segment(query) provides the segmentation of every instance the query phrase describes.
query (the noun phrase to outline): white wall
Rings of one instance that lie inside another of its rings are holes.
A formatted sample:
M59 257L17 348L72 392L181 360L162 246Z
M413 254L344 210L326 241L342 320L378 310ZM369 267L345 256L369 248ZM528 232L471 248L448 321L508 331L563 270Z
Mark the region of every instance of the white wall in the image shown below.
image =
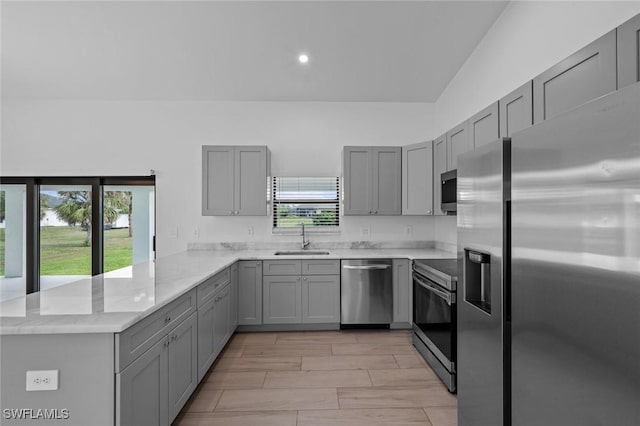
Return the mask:
M1 174L5 176L20 175L80 175L148 175L151 168L157 172L157 230L158 254L163 255L184 250L188 242L257 241L298 241L299 237L271 235L270 217L201 217L201 144L256 144L269 146L272 153L272 175L341 175L341 147L345 145L401 145L423 141L432 131L433 105L416 103L376 103L158 102L49 101L5 100L2 107ZM315 241L338 240L434 240L434 219L424 217L343 217L341 235L310 237ZM371 228L371 236L360 236L361 227ZM413 227L411 236L405 236L405 226ZM255 233L248 234L250 225Z
M507 7L435 103L434 139L542 72L640 12L640 1L512 1ZM439 217L435 223L436 240L448 243L456 243L456 220L451 217Z

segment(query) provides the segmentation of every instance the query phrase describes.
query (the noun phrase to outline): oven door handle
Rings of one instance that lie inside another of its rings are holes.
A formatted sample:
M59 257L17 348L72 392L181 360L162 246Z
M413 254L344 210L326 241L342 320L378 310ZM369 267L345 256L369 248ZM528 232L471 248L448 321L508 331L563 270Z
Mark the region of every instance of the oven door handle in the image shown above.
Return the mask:
M435 287L420 279L418 276L414 275L413 278L420 286L434 293L446 301L448 305L455 303L455 295L450 294Z

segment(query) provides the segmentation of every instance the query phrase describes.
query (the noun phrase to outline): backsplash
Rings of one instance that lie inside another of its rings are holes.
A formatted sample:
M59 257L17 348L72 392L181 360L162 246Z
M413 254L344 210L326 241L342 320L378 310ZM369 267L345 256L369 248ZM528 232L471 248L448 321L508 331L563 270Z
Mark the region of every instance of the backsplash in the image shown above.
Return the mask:
M332 242L312 242L307 246L306 250L321 249L391 249L395 248L410 249L422 249L438 247L436 241L334 241ZM258 241L254 242L221 242L199 243L188 243L187 250L254 250L269 249L278 250L295 249L300 248L300 244L292 242L271 242ZM455 253L455 244L453 250Z

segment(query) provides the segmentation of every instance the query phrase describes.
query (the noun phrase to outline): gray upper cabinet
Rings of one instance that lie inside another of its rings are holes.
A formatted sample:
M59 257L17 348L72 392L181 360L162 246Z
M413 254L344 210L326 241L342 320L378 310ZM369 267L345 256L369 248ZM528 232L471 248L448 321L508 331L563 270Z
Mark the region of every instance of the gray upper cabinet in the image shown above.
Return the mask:
M441 174L447 171L448 164L447 159L448 155L447 150L446 134L445 134L434 140L434 150L433 173L433 193L434 215L446 215L446 213L441 210Z
M400 215L402 211L401 199L402 171L402 152L400 147L362 147L346 146L343 150L344 197L343 214L348 215Z
M262 282L263 274L261 261L240 261L238 264L238 325L258 325L262 324L262 307L263 303L262 290L263 287Z
M345 196L343 213L346 215L367 215L371 214L373 201L372 198L372 149L369 147L344 147L343 152L343 169L344 179L343 188Z
M621 88L634 83L640 81L640 13L617 28L617 49L618 71L618 87Z
M534 84L530 81L518 88L499 100L499 110L500 132L500 137L510 137L516 132L531 126L533 121L532 88Z
M402 215L433 215L433 206L434 202L433 191L434 176L433 167L433 142L429 141L402 147Z
M533 79L534 123L538 123L617 89L616 40L616 30L613 30L580 50Z
M457 156L465 152L472 150L474 147L472 143L473 142L469 135L468 125L469 121L466 121L447 132L447 171L457 169Z
M374 180L372 189L373 193L373 206L374 214L381 215L400 215L402 212L401 197L402 193L401 187L402 181L402 156L401 147L373 147L373 176Z
M500 137L500 132L498 115L499 113L498 102L495 102L469 119L468 125L470 141L469 146L473 148L484 145L496 140Z
M220 215L224 216L243 215L263 216L267 214L267 178L269 171L269 152L266 146L202 146L202 170L203 174L202 189L202 215Z

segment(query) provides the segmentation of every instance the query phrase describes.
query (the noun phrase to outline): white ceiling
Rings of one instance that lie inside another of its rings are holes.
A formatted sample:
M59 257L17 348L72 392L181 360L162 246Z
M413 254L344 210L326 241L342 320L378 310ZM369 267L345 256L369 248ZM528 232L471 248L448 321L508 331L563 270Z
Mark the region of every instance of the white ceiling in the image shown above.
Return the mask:
M2 1L1 20L2 98L254 101L320 101L435 102L444 89L506 6L506 1L477 1L64 1ZM299 52L307 52L311 59L305 67L296 62Z

